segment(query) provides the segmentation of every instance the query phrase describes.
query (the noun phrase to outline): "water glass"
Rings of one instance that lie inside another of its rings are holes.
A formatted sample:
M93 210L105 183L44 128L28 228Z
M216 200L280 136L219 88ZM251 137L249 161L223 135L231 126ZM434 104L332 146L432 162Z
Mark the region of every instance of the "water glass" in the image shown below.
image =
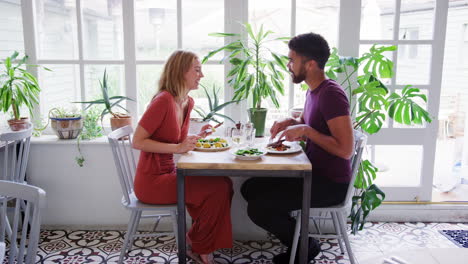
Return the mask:
M244 134L242 129L233 128L231 131L231 141L237 146L239 146L243 144L244 142Z
M249 130L246 130L245 133L245 140L248 147L253 147L255 144L255 136L256 130L257 129L253 128Z

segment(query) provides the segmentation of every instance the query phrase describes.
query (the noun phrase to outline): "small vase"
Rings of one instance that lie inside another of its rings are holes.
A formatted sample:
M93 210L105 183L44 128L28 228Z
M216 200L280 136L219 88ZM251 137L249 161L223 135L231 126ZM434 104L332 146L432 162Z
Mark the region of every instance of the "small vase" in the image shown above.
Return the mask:
M265 126L267 110L266 108L249 108L248 110L250 121L250 122L254 124L254 128L256 129L255 137L263 137L264 135Z

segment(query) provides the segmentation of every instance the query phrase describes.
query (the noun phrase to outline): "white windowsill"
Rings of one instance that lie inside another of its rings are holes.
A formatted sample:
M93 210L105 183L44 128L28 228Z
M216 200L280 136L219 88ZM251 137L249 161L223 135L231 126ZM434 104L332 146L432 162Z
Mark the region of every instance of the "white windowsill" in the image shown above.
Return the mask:
M42 135L39 137L31 137L31 143L34 144L77 144L77 140L75 139L60 139L55 135ZM90 140L81 140L80 143L85 145L88 144L108 144L108 141L106 136L101 136L101 137Z

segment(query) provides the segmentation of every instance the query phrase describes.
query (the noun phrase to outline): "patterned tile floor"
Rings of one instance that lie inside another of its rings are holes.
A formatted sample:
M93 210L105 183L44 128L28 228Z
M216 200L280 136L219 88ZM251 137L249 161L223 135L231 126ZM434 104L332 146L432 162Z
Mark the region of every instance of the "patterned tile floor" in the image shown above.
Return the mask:
M365 229L355 236L350 236L351 244L359 264L378 264L385 263L384 259L394 255L412 264L436 264L447 263L454 264L468 263L468 249L462 249L440 234L439 230L446 229L459 229L468 230L468 223L391 223L376 222L378 223L367 223ZM37 259L39 263L64 263L68 264L91 263L117 263L120 249L123 240L124 232L120 231L49 230L43 230ZM215 260L221 263L241 264L246 263L271 263L272 257L284 249L275 238L268 241L235 241L233 249L218 250L215 254ZM163 236L162 237L137 240L124 263L138 264L161 263L178 263L175 237ZM347 255L340 255L337 240L325 239L321 241L322 251L312 263L338 263L342 264L350 263Z

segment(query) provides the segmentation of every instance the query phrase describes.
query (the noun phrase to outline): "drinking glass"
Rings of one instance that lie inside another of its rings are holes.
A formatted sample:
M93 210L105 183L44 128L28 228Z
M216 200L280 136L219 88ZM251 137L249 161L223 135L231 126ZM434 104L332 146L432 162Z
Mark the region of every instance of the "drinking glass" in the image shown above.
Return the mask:
M231 133L231 140L237 147L241 146L244 142L244 134L242 129L232 128Z

